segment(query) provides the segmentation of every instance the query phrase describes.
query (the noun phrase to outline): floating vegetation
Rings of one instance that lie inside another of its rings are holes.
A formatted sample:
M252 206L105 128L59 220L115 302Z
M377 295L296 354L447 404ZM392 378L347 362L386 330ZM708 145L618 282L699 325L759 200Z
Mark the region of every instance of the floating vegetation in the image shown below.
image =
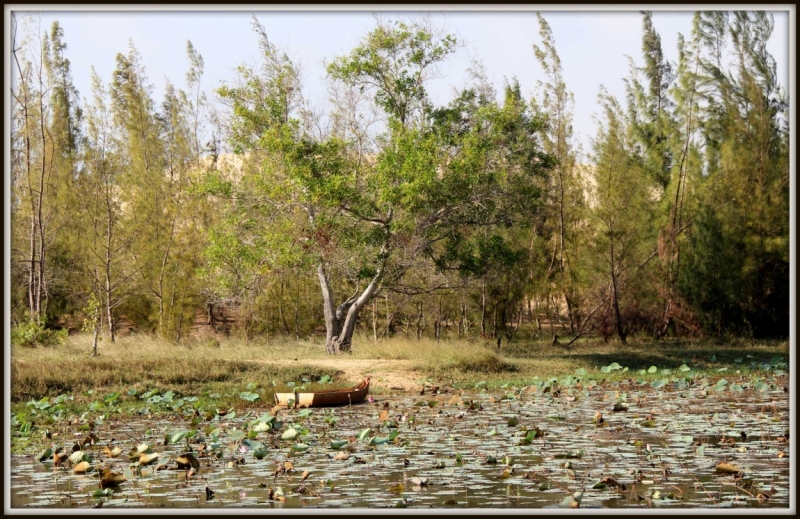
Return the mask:
M788 507L790 497L787 378L784 374L710 381L685 365L673 370L647 370L662 378L642 382L633 371L628 379L588 384L587 372L519 387L502 387L496 394L482 386L470 391L440 390L420 401L419 396L378 397L374 403L313 411L273 408L272 412L227 409L214 412L183 408L161 416L136 415L98 420L88 416L51 424L47 434L48 447L12 457L11 507L154 507L474 507L566 508L687 507ZM615 363L600 370L623 374L625 368ZM34 404L48 410L43 401Z

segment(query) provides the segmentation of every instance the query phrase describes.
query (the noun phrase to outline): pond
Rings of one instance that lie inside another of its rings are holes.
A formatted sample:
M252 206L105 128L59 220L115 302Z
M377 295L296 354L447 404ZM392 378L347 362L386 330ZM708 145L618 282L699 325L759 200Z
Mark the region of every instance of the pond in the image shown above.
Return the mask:
M639 380L585 387L573 380L560 384L538 384L492 392L483 391L375 397L375 402L339 408L276 411L276 417L262 410L241 410L211 417L194 415L105 421L87 431L76 425L63 428L57 438L68 453L80 449L72 461L16 455L11 460L11 507L87 507L202 508L237 507L298 508L402 507L415 508L499 508L597 507L608 508L723 507L789 507L789 395L780 384L758 390L743 383L736 392L699 384L682 387L672 383L656 388ZM99 485L104 466L126 479L120 485ZM89 473L75 473L75 464L88 460Z

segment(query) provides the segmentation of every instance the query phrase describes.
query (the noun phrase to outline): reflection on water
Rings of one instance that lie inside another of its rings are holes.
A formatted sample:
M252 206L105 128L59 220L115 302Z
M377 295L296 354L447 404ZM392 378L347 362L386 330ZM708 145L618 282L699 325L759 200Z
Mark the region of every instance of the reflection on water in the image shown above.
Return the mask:
M777 440L788 428L788 395L780 393L694 394L692 390L659 392L635 385L627 390L628 412L611 413L618 392L599 389L581 392L569 389L555 396L522 390L504 401L488 394L462 395L465 402L474 399L476 406L449 404L451 395L380 398L375 403L335 409L337 424L331 428L320 409L303 419L293 410L283 420L282 432L292 422L306 427L310 433L297 439L311 447L303 453L291 452L292 441L279 441L280 434L260 433L256 439L267 444L267 456L260 460L228 436L233 429L243 429L262 411L228 420L202 423L189 445L201 463L200 471L190 476L172 461L161 471L147 466L136 476L125 454L144 441L165 459L186 452L186 443L163 446L165 434L192 428L181 415L171 420L107 423L94 431L101 440L91 449L95 459L129 478L109 495L93 496L99 487L99 476L76 474L49 461L36 462L31 455L11 458L11 507L252 507L297 508L302 507L537 508L558 506L570 493L584 489L581 507L789 507L789 445ZM386 437L391 430L380 421L379 413L386 409L400 432L395 441L369 446L371 436ZM215 428L222 444L219 456L202 456L198 450ZM332 449L329 441L355 436L366 427L375 432L341 450ZM744 476L714 474L719 461L727 461L743 470ZM101 449L112 441L123 447L123 454L114 460L103 455ZM59 435L66 448L86 434L67 430ZM606 476L626 487L592 488ZM289 459L295 466L286 474L275 475L275 469ZM603 424L592 423L597 411L603 412ZM546 435L530 439L528 432L537 429ZM333 456L348 450L349 458L337 461ZM414 405L439 399L438 406ZM207 500L207 487L214 494Z

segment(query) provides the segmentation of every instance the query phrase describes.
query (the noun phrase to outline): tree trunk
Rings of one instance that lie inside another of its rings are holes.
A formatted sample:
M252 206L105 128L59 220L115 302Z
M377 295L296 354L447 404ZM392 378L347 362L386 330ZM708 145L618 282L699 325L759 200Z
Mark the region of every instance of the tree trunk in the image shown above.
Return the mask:
M370 283L364 290L358 298L352 297L333 310L333 296L327 274L322 263L318 267L318 275L322 289L326 323L326 351L330 354L335 354L341 352L347 352L351 350L353 336L360 311L372 298L377 291L383 278L385 264L383 259ZM381 257L386 258L385 251L381 251Z
M108 329L110 343L115 343L115 329L114 322L112 312L112 305L111 301L112 293L110 277L110 274L107 268L106 275L105 297L106 309L106 317Z
M497 309L497 303L495 302L493 309L493 338L497 338L498 336L498 330Z
M30 240L29 273L28 289L31 320L38 323L39 319L37 311L36 300L35 296L36 292L35 285L36 287L36 270L35 266L36 262L36 235L35 218L32 214L31 219Z
M291 333L283 311L284 293L284 287L285 281L283 276L281 276L280 286L279 291L278 305L279 315L284 328L284 330L287 336Z
M372 307L372 319L373 341L376 344L378 339L377 330L377 304L378 300L373 298Z
M113 225L113 216L109 205L107 201L106 205L107 229L105 249L105 292L106 314L110 344L115 342L114 324L112 312L112 301L113 291L111 279L112 247Z
M467 331L467 314L466 316L467 305L466 300L462 300L461 307L461 318L459 324L459 337L466 335Z
M416 332L417 340L421 340L421 333L422 329L421 324L423 317L423 312L422 303L418 301L417 306L417 317Z
M485 323L486 317L486 281L485 276L482 281L481 304L481 335L485 337L486 331Z
M437 308L437 312L435 324L435 337L436 343L440 341L442 323L443 319L442 304L442 296L440 296Z
M298 282L297 287L294 309L294 317L295 337L296 341L300 339L299 326L299 310L300 290L300 286Z
M184 317L184 307L185 295L187 284L183 285L182 293L179 306L179 311L177 328L176 333L176 340L180 341L182 337L182 325Z
M106 315L109 337L111 343L115 343L115 329L114 322L113 318L111 305L107 301L106 310Z
M394 319L397 312L399 308L395 308L395 311L390 314L389 305L389 293L387 292L385 297L386 319L386 328L385 335L388 339L394 331Z
M98 336L101 323L100 318L99 309L96 305L94 308L94 312L92 317L94 326L93 327L92 356L97 356L98 354L97 345L98 347Z
M334 346L334 338L339 336L339 324L336 317L333 300L333 295L324 266L321 262L318 266L317 271L323 297L323 307L326 331L326 351L330 354L336 353Z
M622 343L626 343L626 334L624 330L623 322L619 306L617 286L616 277L612 270L612 292L613 306L615 314L616 327L618 335Z

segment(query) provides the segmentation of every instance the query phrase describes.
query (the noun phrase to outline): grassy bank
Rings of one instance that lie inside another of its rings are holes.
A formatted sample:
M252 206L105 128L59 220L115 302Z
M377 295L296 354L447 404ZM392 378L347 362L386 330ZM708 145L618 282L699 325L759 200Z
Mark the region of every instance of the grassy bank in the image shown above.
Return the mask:
M239 393L257 388L261 391L257 404L270 405L275 390L286 390L290 381L302 384L304 378L312 384L327 374L333 379L335 387L343 387L358 381L341 379L335 369L323 369L303 361L324 359L335 367L338 359L393 359L409 361L420 377L467 385L484 379L490 386L569 374L581 368L593 373L615 361L633 371L653 367L674 369L686 362L696 370L715 370L727 366L747 366L752 362L767 362L774 356L789 355L788 341L762 342L741 341L714 343L707 341L635 342L626 345L593 340L581 341L568 349L543 342L521 342L502 345L500 349L482 341L443 341L396 339L375 343L362 338L355 342L352 354L333 357L326 354L320 342L291 340L246 342L238 339L189 343L177 345L147 336L127 336L112 344L101 344L98 357L89 357L90 337L83 335L71 336L66 345L53 348L11 348L11 404L68 394L78 402L95 401L97 394L157 391L172 391L181 395L220 394L219 406L242 404Z
M337 367L354 361L397 360L413 369L408 375L415 385L424 379L461 388L523 386L571 374L600 384L628 378L651 381L688 364L694 375L710 379L761 376L770 369L787 371L789 343L739 341L721 344L704 341L611 343L584 341L568 349L547 343L521 342L500 347L480 341L421 341L398 338L375 344L363 338L354 343L352 354L328 357L321 342L285 340L278 342L229 340L221 342L200 342L175 345L147 336L122 337L116 344L101 344L99 357L89 357L90 339L86 336L72 336L65 345L54 347L22 348L11 346L11 384L13 448L16 452L42 440L42 431L77 423L87 427L93 421L147 415L178 415L202 421L251 408L270 409L274 393L300 387L310 390L354 385ZM379 395L391 391L377 382L370 392ZM620 367L608 370L613 363Z

